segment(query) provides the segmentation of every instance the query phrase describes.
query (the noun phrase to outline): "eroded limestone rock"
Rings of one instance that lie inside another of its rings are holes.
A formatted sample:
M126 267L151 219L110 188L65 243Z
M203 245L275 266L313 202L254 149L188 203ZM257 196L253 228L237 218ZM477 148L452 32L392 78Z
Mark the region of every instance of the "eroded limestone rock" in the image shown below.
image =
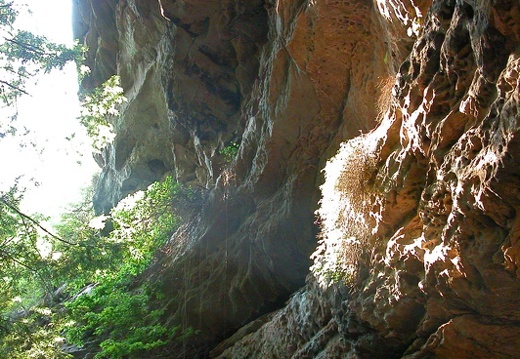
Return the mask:
M87 88L117 72L129 101L115 126L117 133L114 143L105 150L103 175L98 190L98 209L107 210L123 195L173 170L180 181L206 189L199 210L173 237L147 273L169 300L167 307L171 322L199 330L181 345L169 348L171 357L207 357L238 358L422 358L432 357L513 358L520 348L518 337L520 253L516 217L518 202L518 141L520 12L517 0L486 1L284 0L275 1L203 0L130 0L99 3L93 0L78 2L80 17L77 33L92 46L87 60L95 69ZM236 160L225 164L218 152L232 141L241 143ZM321 195L319 244L314 213Z
M322 241L316 254L313 272L307 279L307 287L293 297L273 320L223 353L220 358L398 358L515 358L520 348L517 300L520 288L516 251L517 161L518 110L519 106L518 57L520 13L518 2L504 1L499 3L434 1L425 15L412 50L400 68L389 109L379 127L370 134L348 142L325 170L326 177L320 211L322 219ZM378 6L384 18L389 18L383 10L393 5L386 1ZM304 324L291 324L307 314Z

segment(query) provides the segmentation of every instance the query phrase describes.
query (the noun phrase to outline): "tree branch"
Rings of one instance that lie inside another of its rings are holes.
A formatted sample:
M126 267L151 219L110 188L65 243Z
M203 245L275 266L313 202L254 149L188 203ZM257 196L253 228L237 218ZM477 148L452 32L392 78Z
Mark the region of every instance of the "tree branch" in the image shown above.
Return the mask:
M63 239L52 233L41 225L38 221L35 220L31 217L25 214L13 206L8 203L4 198L0 198L0 202L2 203L22 217L28 220L34 224L43 231L49 235L53 238L61 242L71 245L80 245L77 243L70 242L68 241Z
M17 259L5 250L0 250L0 256L2 256L2 259L7 258L20 265L32 272L36 274L39 274L38 270L37 270L26 264Z
M32 76L34 76L34 73L30 73L29 71L25 71L28 72L25 74L15 70L14 69L10 67L5 66L1 68L6 71L16 75L23 78L28 79Z
M19 41L12 38L10 38L4 37L5 40L21 47L27 50L37 54L41 56L47 55L47 53L36 47L26 43L22 42Z
M5 81L1 80L0 79L0 83L7 85L9 87L26 95L31 95L28 92L20 88Z

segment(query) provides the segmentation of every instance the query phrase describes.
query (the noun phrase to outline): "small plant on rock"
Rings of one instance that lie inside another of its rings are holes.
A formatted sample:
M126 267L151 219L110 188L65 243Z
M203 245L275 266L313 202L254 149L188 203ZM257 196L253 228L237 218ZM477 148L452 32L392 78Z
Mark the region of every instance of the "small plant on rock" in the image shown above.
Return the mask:
M233 161L236 157L238 153L239 146L240 146L237 142L231 141L228 145L220 150L219 153L222 156L225 163L229 163Z

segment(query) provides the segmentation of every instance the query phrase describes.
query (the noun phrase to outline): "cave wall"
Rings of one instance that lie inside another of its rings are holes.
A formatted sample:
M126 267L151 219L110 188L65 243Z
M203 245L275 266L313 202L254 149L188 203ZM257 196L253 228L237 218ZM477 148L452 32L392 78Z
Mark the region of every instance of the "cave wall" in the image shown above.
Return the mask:
M518 244L516 231L519 82L520 11L518 1L450 1L284 0L274 1L204 0L116 1L75 0L75 35L89 45L86 61L93 73L82 82L85 89L97 86L113 74L119 74L127 101L114 125L117 137L101 154L103 169L95 198L98 211L108 211L121 197L172 171L180 182L197 187L204 193L196 210L165 247L147 274L166 295L170 322L199 331L179 345L169 348L169 357L272 358L423 358L428 357L513 358L520 348L518 319ZM240 144L237 157L229 164L219 152L233 141Z
M517 221L519 85L519 3L513 1L493 2L467 2L433 1L418 24L416 39L410 53L400 66L386 113L376 130L344 143L326 167L319 214L322 229L312 268L305 287L293 295L284 308L276 312L257 330L225 341L211 353L217 358L516 358L520 348L517 300L520 288L517 249ZM381 6L377 9L384 18L388 8Z

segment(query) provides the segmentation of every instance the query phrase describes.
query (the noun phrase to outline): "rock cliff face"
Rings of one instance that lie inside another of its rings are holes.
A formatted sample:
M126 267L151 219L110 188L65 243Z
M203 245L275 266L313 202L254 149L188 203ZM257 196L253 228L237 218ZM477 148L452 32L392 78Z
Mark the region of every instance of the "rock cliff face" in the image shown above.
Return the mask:
M83 82L86 88L96 86L113 74L119 74L128 101L115 125L117 137L102 155L103 172L97 190L96 207L105 212L124 195L172 171L179 181L205 189L201 209L174 235L148 272L167 297L170 322L198 330L198 334L169 349L169 357L272 358L515 358L520 350L520 251L517 209L520 203L520 143L518 139L520 96L520 5L517 0L420 0L416 1L314 0L243 1L237 0L75 0L76 36L90 45L87 60L93 74ZM220 153L232 143L240 143L236 158L230 162Z

